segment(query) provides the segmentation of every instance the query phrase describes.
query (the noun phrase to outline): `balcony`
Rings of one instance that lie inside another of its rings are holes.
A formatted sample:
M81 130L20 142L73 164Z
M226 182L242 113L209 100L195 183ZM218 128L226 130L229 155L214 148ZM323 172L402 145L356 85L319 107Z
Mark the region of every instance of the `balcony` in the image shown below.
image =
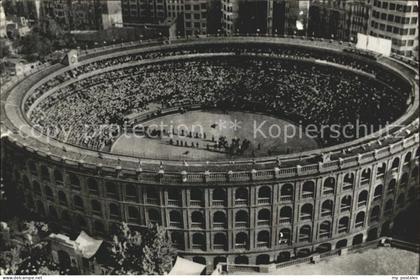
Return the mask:
M312 215L302 215L300 218L301 221L310 220L312 220Z
M362 207L367 205L367 201L362 201L358 202L358 207Z
M182 223L180 222L170 222L170 225L171 227L182 228Z
M351 190L353 187L353 185L351 184L347 184L343 186L343 191Z
M302 198L306 199L307 198L313 198L313 193L308 193L306 194L302 194Z
M299 236L299 237L298 241L301 242L310 242L310 237L308 236Z
M204 228L204 223L192 222L191 225L192 228Z
M235 225L235 227L240 228L244 228L248 227L248 222L236 222Z
M192 249L197 250L204 250L205 246L203 245L197 244L193 244L192 247Z
M268 248L269 246L269 242L267 241L258 241L256 245L257 245L258 248Z
M181 204L179 200L176 200L168 199L168 205L173 206L180 206Z
M259 198L258 200L258 204L270 204L271 200L270 198Z
M270 225L270 220L259 220L261 221L257 221L257 225L261 226L262 225Z
M341 212L349 212L351 210L351 206L342 206L341 208Z
M292 200L292 196L291 195L289 196L282 196L280 197L280 201L291 201Z
M279 221L281 224L290 223L291 223L292 219L289 217L281 217Z
M247 244L245 243L241 244L235 244L235 248L238 249L247 249Z
M328 211L330 210L326 211L322 211L321 213L321 217L332 216L332 211Z
M214 222L213 225L214 228L225 228L226 227L226 223L218 222Z
M326 190L322 193L325 195L330 195L334 194L334 189L329 189L327 190Z
M246 205L248 204L248 200L244 199L236 199L235 201L235 205Z
M347 226L339 226L338 231L338 233L344 233L348 231L348 230Z
M359 222L355 223L355 228L363 227L364 225L364 221Z
M202 206L202 201L200 200L191 200L190 203L191 206Z
M214 244L213 247L214 250L225 250L226 246L223 244Z
M225 206L225 203L227 203L223 200L213 200L213 201L212 205L215 206Z
M156 205L160 204L157 202L160 201L156 198L147 198L146 202L148 203L146 204L151 204Z
M331 235L330 232L320 232L319 234L319 238L326 239L326 238L330 238Z

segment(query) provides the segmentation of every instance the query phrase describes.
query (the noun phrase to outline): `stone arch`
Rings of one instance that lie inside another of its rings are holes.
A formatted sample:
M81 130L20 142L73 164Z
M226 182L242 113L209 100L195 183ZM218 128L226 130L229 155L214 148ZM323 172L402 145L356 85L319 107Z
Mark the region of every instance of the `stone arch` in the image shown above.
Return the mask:
M399 168L400 162L400 160L397 156L392 162L392 164L391 169L392 169L394 170Z
M346 216L339 219L338 231L339 233L348 232L349 230L349 219L350 221L349 217Z
M315 183L312 181L308 181L304 183L302 187L302 196L303 198L314 197L315 187Z
M280 223L291 223L293 220L293 212L291 207L289 206L283 206L280 210Z
M242 187L235 190L235 201L241 203L242 201L244 205L245 204L248 202L248 191L247 189Z
M281 197L288 197L292 198L293 194L293 185L289 183L286 183L288 184L284 184L281 188L281 192L280 193Z
M310 225L303 225L299 230L299 242L310 242L311 240L311 238L312 230Z
M329 194L334 193L336 181L334 177L329 177L325 179L323 185L323 193L325 194Z
M261 254L256 257L256 265L265 265L270 263L270 256L267 254Z
M365 212L363 211L361 211L357 213L355 222L355 226L356 228L358 227L362 227L364 226L365 218Z
M271 188L267 186L263 186L258 189L258 198L261 199L271 199Z
M249 225L249 216L247 211L243 210L239 210L235 215L235 223L236 225L247 226Z
M258 231L257 240L257 247L269 247L270 241L270 235L268 231L264 230L259 232Z
M336 244L336 249L339 249L347 247L347 243L348 243L347 239L341 239L343 240L339 240Z
M192 211L191 218L192 226L195 227L197 227L204 228L205 224L205 221L203 213L199 211L194 211L193 213Z
M227 247L227 239L226 234L222 233L215 233L213 241L214 249L220 249L225 250Z
M321 223L319 227L319 237L322 238L329 238L331 235L332 229L331 222L329 221L325 221Z
M257 215L258 220L258 224L260 225L269 224L271 219L271 213L269 209L268 209L265 208L258 211L258 217Z
M313 212L313 205L309 203L305 203L301 208L300 219L303 220L312 220Z
M242 249L247 247L249 242L249 238L247 233L243 232L240 232L236 234L235 239L235 246L236 248L240 248Z
M354 235L352 242L352 246L359 245L363 243L363 234L359 234L355 236Z

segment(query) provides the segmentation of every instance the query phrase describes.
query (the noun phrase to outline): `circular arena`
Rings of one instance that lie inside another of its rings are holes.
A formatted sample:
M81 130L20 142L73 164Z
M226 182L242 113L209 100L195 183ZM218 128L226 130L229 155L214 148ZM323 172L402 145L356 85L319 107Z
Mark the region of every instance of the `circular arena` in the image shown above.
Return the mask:
M27 208L69 232L84 230L94 236L108 237L123 221L135 229L145 228L150 222L160 224L167 229L179 254L213 269L217 263L266 264L362 244L389 234L395 217L420 197L419 164L418 74L416 68L398 58L380 56L359 51L347 43L301 38L260 37L212 37L131 43L79 53L79 62L74 65L48 65L5 87L1 97L3 161L5 177Z

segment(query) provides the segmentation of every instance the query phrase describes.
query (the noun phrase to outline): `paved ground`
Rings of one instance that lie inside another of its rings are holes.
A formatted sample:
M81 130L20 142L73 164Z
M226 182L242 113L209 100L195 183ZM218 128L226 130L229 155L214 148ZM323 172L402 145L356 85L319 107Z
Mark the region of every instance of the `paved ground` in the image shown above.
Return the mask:
M394 248L385 248L381 247L376 249L370 249L361 253L356 253L338 257L333 257L315 264L301 264L279 269L273 274L280 275L419 275L419 255L415 253Z
M230 157L227 153L207 150L207 145L213 146L212 137L216 140L221 136L225 136L229 144L234 137L241 140L246 139L251 141L251 146L246 152L244 156L267 156L269 150L275 153L281 154L301 151L318 148L318 144L315 140L299 132L298 127L286 121L265 115L259 114L240 112L229 112L225 113L217 111L192 111L182 114L174 114L161 117L144 123L144 125L167 128L167 131L171 131L170 127L183 129L188 136L188 131L193 131L193 137L184 137L176 136L172 139L187 142L189 147L198 143L199 147L191 148L169 145L169 138L163 139L153 139L142 137L136 137L132 135L123 135L115 142L111 150L114 153L118 153L132 155L142 157L153 157L177 159L225 159ZM202 134L206 133L206 139L194 137L197 132ZM291 138L286 137L286 130L288 135L294 134Z

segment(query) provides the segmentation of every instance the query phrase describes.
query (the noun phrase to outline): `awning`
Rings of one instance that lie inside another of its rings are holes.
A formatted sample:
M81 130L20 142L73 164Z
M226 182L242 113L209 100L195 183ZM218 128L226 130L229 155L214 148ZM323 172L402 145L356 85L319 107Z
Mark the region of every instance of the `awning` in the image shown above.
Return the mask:
M169 273L169 275L200 275L203 271L205 269L205 265L199 264L189 260L179 257L177 257L176 261L172 269Z
M77 245L79 250L81 250L82 254L84 258L89 259L94 256L100 247L103 241L104 240L97 240L91 237L86 233L82 230L81 232L75 241L76 245Z

